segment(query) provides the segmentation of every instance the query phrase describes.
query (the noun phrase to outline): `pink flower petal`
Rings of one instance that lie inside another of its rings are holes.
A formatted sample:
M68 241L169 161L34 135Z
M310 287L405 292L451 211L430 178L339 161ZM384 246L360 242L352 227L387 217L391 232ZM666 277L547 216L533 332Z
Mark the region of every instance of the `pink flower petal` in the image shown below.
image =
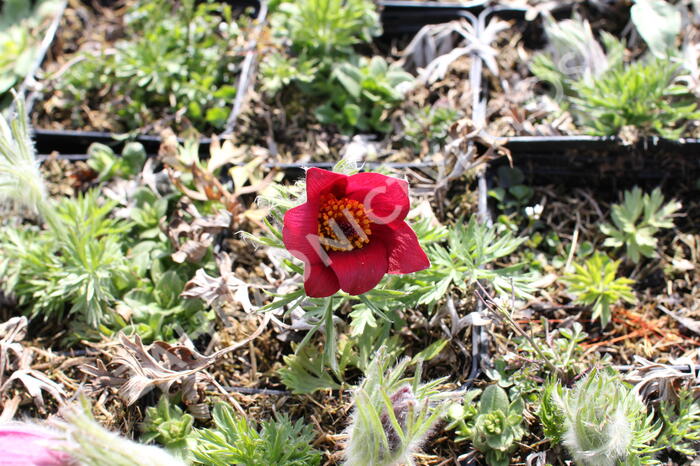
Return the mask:
M363 248L345 252L330 252L331 261L330 265L337 277L341 289L352 295L358 295L367 292L376 286L387 272L388 265L386 247L382 241L370 239L369 243Z
M0 465L27 466L66 466L71 464L71 458L67 453L49 448L53 446L60 448L62 441L50 431L31 424L13 423L0 425Z

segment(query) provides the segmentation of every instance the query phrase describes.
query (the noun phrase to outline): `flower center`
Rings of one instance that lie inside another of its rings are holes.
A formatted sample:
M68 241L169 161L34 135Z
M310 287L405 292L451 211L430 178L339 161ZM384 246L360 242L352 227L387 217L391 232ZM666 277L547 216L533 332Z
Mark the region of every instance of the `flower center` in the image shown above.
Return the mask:
M318 234L320 238L320 242L326 250L339 251L349 251L356 248L361 248L368 243L371 232L370 226L371 222L366 213L363 204L355 200L345 198L337 199L331 192L321 196L318 223Z

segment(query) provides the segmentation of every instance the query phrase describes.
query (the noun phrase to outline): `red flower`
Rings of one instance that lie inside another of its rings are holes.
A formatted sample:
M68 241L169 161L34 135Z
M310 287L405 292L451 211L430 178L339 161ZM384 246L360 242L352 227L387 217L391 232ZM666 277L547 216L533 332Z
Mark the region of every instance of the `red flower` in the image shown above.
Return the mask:
M408 186L406 181L375 173L361 173L349 176L312 167L307 173L306 183L307 201L303 204L287 211L284 217L283 242L290 252L305 263L304 283L306 294L311 297L322 297L331 296L340 289L352 295L362 294L374 288L385 274L402 274L415 272L430 267L430 262L419 244L415 233L404 221L409 209Z

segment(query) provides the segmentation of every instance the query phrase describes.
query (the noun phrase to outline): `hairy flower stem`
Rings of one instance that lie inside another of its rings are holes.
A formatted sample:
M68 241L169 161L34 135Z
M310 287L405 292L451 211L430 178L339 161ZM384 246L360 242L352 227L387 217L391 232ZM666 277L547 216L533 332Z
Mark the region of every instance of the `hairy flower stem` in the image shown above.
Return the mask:
M63 238L63 225L57 213L56 206L48 197L46 186L37 161L34 147L31 140L27 114L23 99L12 90L16 111L16 115L9 121L0 115L0 200L7 199L20 204L38 213L55 233L57 238Z
M490 297L488 293L481 283L477 279L476 284L481 289L481 293L477 293L478 297L491 312L503 318L511 327L515 331L527 340L545 365L552 373L556 374L560 380L564 380L564 374L544 353L537 342L515 321L506 309L496 304Z

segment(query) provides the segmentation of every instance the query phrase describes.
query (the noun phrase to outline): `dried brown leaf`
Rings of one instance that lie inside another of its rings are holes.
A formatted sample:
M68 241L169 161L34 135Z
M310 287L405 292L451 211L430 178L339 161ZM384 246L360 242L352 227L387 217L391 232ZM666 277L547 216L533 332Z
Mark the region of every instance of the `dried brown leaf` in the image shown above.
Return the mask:
M159 340L148 346L144 346L139 336L134 336L132 340L122 333L119 337L119 344L115 347L115 354L108 366L101 364L80 366L83 372L94 377L93 383L94 388L111 387L118 388L119 395L129 406L156 387L166 393L171 393L176 385L178 391L182 393L184 402L189 405L203 401L203 382L212 378L205 372L207 368L214 364L220 357L245 345L260 335L269 322L271 316L268 312L256 331L242 341L222 349L208 356L198 352L186 336L177 344L170 344Z
M223 303L239 303L245 312L250 312L254 309L249 296L249 288L253 287L257 288L261 288L262 286L247 283L237 278L232 270L232 258L227 254L219 254L216 259L219 269L220 277L213 277L207 274L204 269L199 269L195 274L194 278L187 283L181 296L187 298L198 298L203 300L210 306L213 304L219 305Z

